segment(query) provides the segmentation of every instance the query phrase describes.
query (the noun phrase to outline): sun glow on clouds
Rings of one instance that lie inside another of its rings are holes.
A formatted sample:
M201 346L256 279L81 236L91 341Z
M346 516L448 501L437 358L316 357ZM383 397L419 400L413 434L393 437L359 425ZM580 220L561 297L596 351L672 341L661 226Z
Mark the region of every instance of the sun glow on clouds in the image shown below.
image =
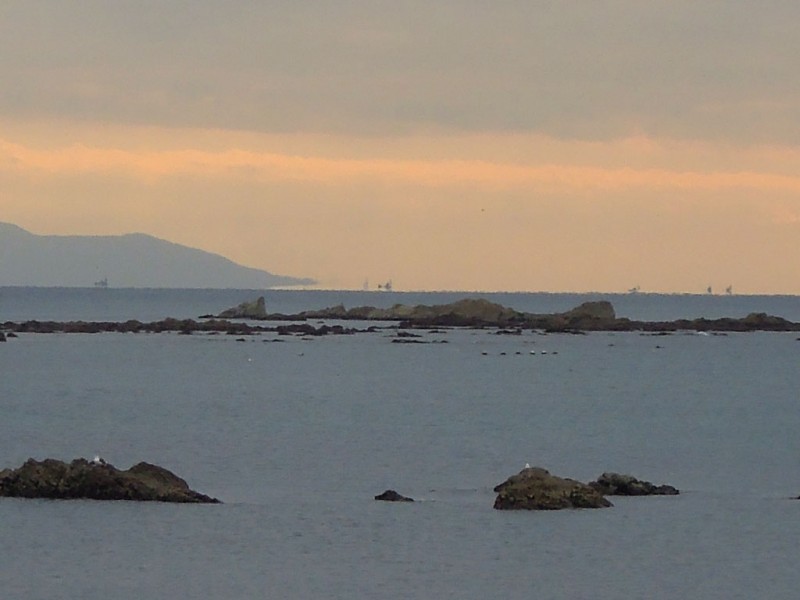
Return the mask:
M574 143L573 163L498 161L478 158L433 158L422 160L410 157L383 159L301 155L237 148L210 150L194 148L174 149L128 149L97 145L71 144L56 148L41 148L0 138L0 169L32 174L111 174L139 178L149 181L178 176L264 181L304 181L332 185L348 184L361 180L417 185L431 188L477 186L491 190L522 188L552 193L591 190L609 191L641 188L646 189L708 190L743 189L800 192L800 176L781 173L746 170L733 171L705 170L700 163L697 170L586 164L589 152L581 154L582 143ZM640 162L636 154L643 144L643 140L627 141L606 143L608 153L618 157L617 162ZM800 157L790 156L791 161L800 167ZM624 160L626 148L630 153L629 161ZM533 138L528 145L535 145L539 140ZM645 143L651 148L655 142L649 141Z
M800 152L791 147L751 147L634 137L606 142L567 140L524 134L449 135L434 133L402 137L355 137L302 134L286 135L207 130L36 125L0 125L0 217L42 234L102 234L140 231L228 256L238 262L280 273L313 277L329 287L359 288L365 277L394 280L401 289L624 290L637 284L647 291L694 291L734 284L738 291L797 292L788 282L800 280L800 268L789 266L779 273L765 267L773 257L797 254L800 222Z

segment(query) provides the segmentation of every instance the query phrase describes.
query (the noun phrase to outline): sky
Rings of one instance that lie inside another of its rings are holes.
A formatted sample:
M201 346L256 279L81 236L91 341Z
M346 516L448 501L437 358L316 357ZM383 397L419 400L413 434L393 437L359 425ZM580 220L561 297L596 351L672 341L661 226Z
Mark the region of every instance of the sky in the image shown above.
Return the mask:
M505 2L344 0L326 1L3 0L0 11L0 218L38 234L101 235L141 232L223 255L241 264L281 274L315 278L324 289L359 289L391 280L397 290L622 292L637 286L643 292L701 293L731 286L736 293L800 294L800 38L800 3L792 1L509 0Z

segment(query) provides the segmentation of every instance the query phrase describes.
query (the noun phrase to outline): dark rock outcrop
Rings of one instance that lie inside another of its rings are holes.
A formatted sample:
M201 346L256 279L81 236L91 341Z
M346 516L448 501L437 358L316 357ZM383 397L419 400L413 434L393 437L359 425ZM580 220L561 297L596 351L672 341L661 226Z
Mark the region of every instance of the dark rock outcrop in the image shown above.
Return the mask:
M579 333L591 331L635 331L655 333L667 333L680 330L722 332L767 331L800 331L800 323L761 313L753 313L744 318L694 319L680 319L672 321L638 321L617 317L613 305L605 300L586 302L566 312L547 314L520 312L480 298L467 298L452 303L440 305L407 305L397 304L389 308L380 308L365 306L348 309L341 305L323 309L303 312L292 315L278 314L266 315L265 319L302 321L312 319L399 321L402 328L463 327L498 327L507 333L530 329L540 329L547 332L566 333Z
M597 480L587 484L603 495L633 496L656 495L679 495L679 490L670 485L655 485L648 481L639 480L632 476L608 472L602 474Z
M400 329L451 327L499 328L498 333L521 335L523 329L562 333L582 333L592 331L635 331L652 335L665 335L677 331L700 331L712 333L758 331L800 331L800 323L760 313L751 314L743 318L730 318L663 321L637 321L616 317L613 306L607 301L587 302L565 313L539 314L519 312L482 299L465 299L450 304L430 306L423 305L411 306L398 304L390 308L358 307L348 310L342 304L326 309L302 312L292 315L266 313L262 297L254 302L246 302L221 314L221 318L209 318L199 322L189 319L168 318L148 323L130 320L124 322L44 321L8 322L0 323L7 337L12 337L12 332L31 333L95 333L99 332L144 333L178 332L186 334L198 332L244 335L262 332L271 332L283 335L313 335L346 334L377 331L373 326L362 330L322 324L316 328L305 323L271 327L227 320L239 319L279 321L337 320L398 321Z
M541 315L520 312L482 298L466 298L452 303L437 305L409 305L397 304L389 308L378 308L365 306L348 309L341 305L319 310L302 312L296 315L270 315L269 318L368 320L400 321L400 327L428 328L435 327L506 327L517 328L508 331L521 331L519 327L550 329L559 331L571 328L602 329L614 329L617 321L613 307L609 301L586 302L567 312Z
M592 319L609 321L617 318L612 304L607 301L590 301L583 303L577 307L565 313L562 313L564 317L570 320Z
M745 318L740 320L743 326L751 330L759 330L768 331L772 330L779 331L784 331L792 325L792 322L780 317L769 315L765 313L750 313Z
M456 326L477 326L513 323L518 322L524 314L484 299L467 298L452 303L440 305L409 305L397 304L389 308L377 308L368 306L356 307L348 310L342 305L315 311L306 311L293 317L301 319L338 319L400 321L404 324L417 327Z
M185 481L170 471L159 466L142 462L126 470L120 470L102 460L89 461L81 458L68 463L54 459L39 461L30 458L19 468L0 471L0 497L36 498L153 501L184 503L219 503L220 501L190 489Z
M2 332L0 332L0 342L6 342L6 337L4 333Z
M295 324L276 326L275 331L280 335L324 336L327 335L351 335L360 331L358 330L344 327L340 325L329 326L324 324L318 327L305 323L299 323Z
M252 319L266 319L267 315L264 296L262 296L254 301L244 302L235 307L224 310L217 317L227 319L231 318Z
M126 333L157 333L174 332L186 335L196 332L209 334L250 335L268 332L284 335L327 335L348 334L378 331L373 326L364 330L345 328L340 325L331 326L323 325L317 328L304 323L273 327L253 325L246 323L214 318L202 321L187 319L167 318L163 320L145 323L135 320L120 322L96 322L74 321L65 322L43 321L27 321L20 323L6 322L2 324L5 329L28 333L96 333L103 332ZM9 331L7 337L18 337Z
M389 489L380 494L375 496L374 499L379 501L402 502L411 502L415 501L412 498L403 496L394 490Z
M613 505L596 490L586 484L570 479L561 478L550 474L546 469L535 467L527 467L519 473L510 477L504 482L495 487L494 491L498 493L493 508L501 510L553 510L575 508L601 508Z

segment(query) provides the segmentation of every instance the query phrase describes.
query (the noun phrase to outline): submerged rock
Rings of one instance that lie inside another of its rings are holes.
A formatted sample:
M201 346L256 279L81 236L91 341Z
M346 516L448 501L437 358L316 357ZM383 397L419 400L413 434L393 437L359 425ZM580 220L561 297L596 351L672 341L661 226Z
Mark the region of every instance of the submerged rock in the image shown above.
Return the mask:
M220 503L220 501L190 489L185 481L168 470L156 465L141 462L127 470L120 470L99 458L91 461L81 458L68 463L53 458L40 461L30 458L19 468L0 471L0 497L36 498L153 501L185 503Z
M394 490L389 489L374 497L375 500L383 501L400 502L411 502L415 501L412 498L403 496Z
M266 319L267 315L264 296L262 296L254 301L248 302L244 302L235 307L224 310L217 317L225 319L231 318L254 319Z
M500 510L553 510L573 508L601 508L613 505L596 490L586 484L570 479L561 478L550 474L546 469L535 467L527 467L519 473L510 477L504 482L493 488L498 494L494 503L494 508Z
M632 496L655 495L679 495L679 490L670 485L655 485L648 481L639 480L632 476L608 472L602 474L597 480L587 484L604 495Z

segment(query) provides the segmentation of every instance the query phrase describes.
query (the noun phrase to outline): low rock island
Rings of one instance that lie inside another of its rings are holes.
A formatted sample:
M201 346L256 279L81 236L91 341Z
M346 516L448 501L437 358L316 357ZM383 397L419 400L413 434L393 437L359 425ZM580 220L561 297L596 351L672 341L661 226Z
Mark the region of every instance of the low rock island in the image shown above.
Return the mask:
M497 495L493 508L500 510L555 510L575 508L598 508L611 507L612 505L601 493L588 485L575 480L558 477L551 474L545 469L537 467L527 467L494 488Z
M713 319L701 318L666 321L639 321L617 316L613 304L604 300L586 302L566 312L546 314L521 312L481 298L468 298L447 304L429 306L397 304L387 309L365 306L347 309L342 305L292 314L268 313L262 297L224 311L219 316L203 315L199 320L168 318L152 322L130 320L118 322L46 321L0 322L0 332L9 337L18 333L155 333L174 332L182 334L200 333L238 335L251 335L263 333L309 336L345 335L376 332L381 327L408 329L455 328L499 328L505 333L519 333L523 330L535 330L547 333L579 333L600 331L637 332L664 335L679 331L716 332L740 332L763 331L783 332L800 331L800 323L762 313L753 313L741 318L726 317ZM330 320L373 321L376 325L361 329L325 324ZM261 325L243 321L290 322L280 325L274 323ZM310 319L319 322L317 326L309 324Z
M221 503L218 499L210 497L190 489L185 481L168 470L156 465L141 462L127 470L120 470L100 459L90 461L80 458L68 463L54 459L39 461L31 458L17 469L0 470L0 497L59 499L78 499L152 501L182 503Z
M728 317L713 319L702 318L667 321L639 321L617 316L613 305L607 300L588 301L566 312L545 314L521 312L481 298L465 298L452 303L437 305L410 305L396 304L389 308L364 306L347 309L342 305L292 314L268 313L258 319L273 321L338 320L376 321L395 321L402 328L465 327L493 327L543 330L549 332L628 331L656 332L693 331L741 332L748 331L800 331L800 323L794 322L764 313L753 313L741 318ZM240 306L223 311L218 317L236 315L244 307L254 303L244 303Z

